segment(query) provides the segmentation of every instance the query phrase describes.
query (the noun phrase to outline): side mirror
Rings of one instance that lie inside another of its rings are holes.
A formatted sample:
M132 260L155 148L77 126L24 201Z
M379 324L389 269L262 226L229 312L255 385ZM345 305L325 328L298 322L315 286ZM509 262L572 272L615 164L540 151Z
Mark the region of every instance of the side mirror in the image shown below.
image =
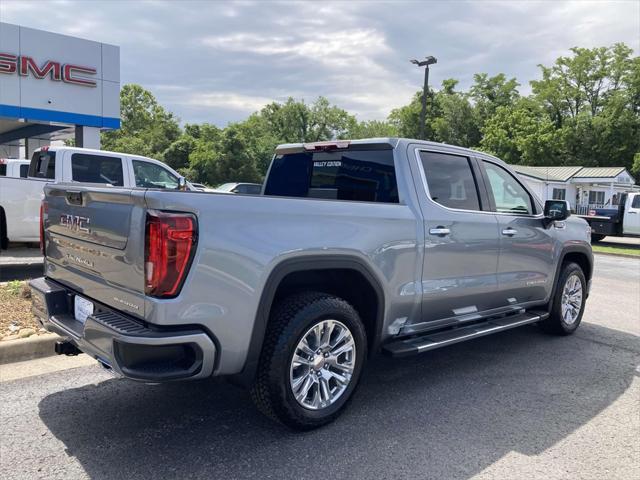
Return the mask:
M187 181L185 177L179 177L178 180L178 187L177 189L181 191L186 191L187 189Z
M544 207L544 217L548 224L554 221L560 221L564 220L569 217L570 213L569 205L566 200L546 200Z

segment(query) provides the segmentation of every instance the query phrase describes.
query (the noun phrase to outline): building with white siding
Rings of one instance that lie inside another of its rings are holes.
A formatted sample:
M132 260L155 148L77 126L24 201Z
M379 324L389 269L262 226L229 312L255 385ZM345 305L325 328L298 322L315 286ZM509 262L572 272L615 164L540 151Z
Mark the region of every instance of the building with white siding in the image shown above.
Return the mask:
M635 180L624 167L590 167L572 166L550 167L512 165L513 168L542 201L549 199L561 199L568 200L572 209L578 213L587 213L590 208L600 208L607 205L616 205L621 194L634 190L640 190L639 186L635 184Z

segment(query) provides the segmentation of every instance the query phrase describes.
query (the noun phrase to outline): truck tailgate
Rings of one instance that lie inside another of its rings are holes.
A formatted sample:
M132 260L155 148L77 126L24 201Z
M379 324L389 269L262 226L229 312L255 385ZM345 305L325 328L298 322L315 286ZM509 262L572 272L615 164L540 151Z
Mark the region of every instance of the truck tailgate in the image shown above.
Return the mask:
M145 216L144 191L101 187L89 187L72 184L58 184L45 187L45 210L44 219L46 246L46 276L71 288L89 298L139 317L144 317L144 250Z

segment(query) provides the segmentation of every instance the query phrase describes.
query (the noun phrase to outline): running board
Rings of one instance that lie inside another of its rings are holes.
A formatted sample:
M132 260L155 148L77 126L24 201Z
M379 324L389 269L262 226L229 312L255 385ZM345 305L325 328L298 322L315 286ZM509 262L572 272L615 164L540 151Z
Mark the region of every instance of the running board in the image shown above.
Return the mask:
M548 317L548 313L541 311L532 311L515 315L492 319L484 322L434 333L427 334L406 339L394 341L383 346L385 352L395 357L406 356L424 352L499 332L524 325L538 322Z

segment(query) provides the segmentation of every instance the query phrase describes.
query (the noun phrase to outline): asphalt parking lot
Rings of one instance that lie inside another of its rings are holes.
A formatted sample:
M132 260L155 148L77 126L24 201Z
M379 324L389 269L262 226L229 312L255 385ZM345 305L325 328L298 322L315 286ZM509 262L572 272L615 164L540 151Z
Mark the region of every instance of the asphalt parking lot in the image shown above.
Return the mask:
M4 478L276 478L394 478L629 479L640 477L640 260L598 255L592 293L580 330L573 337L544 336L534 325L401 360L380 357L370 363L352 405L338 421L317 431L302 434L290 432L262 417L253 407L247 393L222 381L148 386L111 378L96 365L2 382L0 388L0 477Z

